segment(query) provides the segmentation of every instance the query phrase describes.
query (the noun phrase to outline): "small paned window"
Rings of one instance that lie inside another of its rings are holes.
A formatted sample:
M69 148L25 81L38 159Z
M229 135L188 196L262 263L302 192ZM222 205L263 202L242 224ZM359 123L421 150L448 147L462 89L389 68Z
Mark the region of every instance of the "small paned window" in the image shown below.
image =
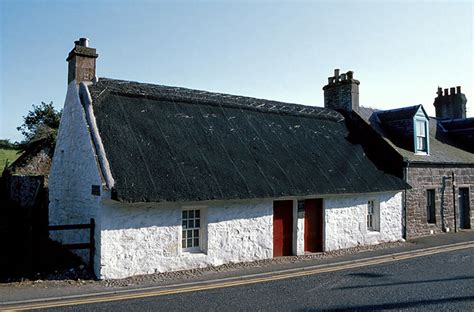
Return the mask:
M416 152L427 152L427 136L426 125L426 121L422 120L416 120Z
M369 200L367 206L367 220L366 218L367 226L367 230L372 231L378 231L379 229L379 208L377 202L374 200Z
M195 248L200 248L201 217L200 210L182 210L182 249Z
M427 222L435 224L436 223L435 206L435 190L427 190Z

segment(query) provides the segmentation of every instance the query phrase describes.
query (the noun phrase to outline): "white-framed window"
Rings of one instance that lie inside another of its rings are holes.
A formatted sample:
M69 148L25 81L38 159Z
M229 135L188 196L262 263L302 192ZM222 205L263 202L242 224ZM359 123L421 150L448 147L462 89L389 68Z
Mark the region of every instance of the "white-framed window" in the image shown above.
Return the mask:
M419 119L415 120L416 144L415 142L416 150L415 152L427 153L428 151L428 144L427 139L428 141L427 130L427 122L424 120L417 120Z
M201 239L201 209L182 209L182 249L187 250L199 250L202 244Z
M379 219L380 211L378 202L374 200L368 200L367 207L367 213L366 217L367 229L369 231L379 231Z

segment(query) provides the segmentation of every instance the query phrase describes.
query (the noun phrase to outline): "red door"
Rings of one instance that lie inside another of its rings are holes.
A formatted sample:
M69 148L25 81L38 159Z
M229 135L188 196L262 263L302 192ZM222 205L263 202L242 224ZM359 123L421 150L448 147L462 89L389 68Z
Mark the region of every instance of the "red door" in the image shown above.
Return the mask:
M292 247L293 225L293 202L291 199L286 201L275 201L273 206L274 210L273 215L273 257L292 255Z
M322 199L310 199L304 201L305 214L304 237L304 247L305 251L312 252L323 252L323 218Z

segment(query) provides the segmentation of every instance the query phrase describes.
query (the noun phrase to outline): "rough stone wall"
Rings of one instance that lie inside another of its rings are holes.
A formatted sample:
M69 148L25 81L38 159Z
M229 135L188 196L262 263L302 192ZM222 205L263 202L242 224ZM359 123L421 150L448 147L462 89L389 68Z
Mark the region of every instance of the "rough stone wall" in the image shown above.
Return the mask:
M353 110L357 111L359 107L359 94L358 85L349 81L345 81L333 85L329 85L325 87L324 94L324 107L336 110L340 110L351 111Z
M356 196L334 197L328 198L324 200L325 235L325 250L328 251L352 247L360 245L370 245L385 242L396 241L402 239L402 192L394 194L390 193L371 194ZM368 200L375 200L379 203L380 211L380 226L379 231L369 231L366 224L367 206Z
M445 166L441 165L428 167L424 166L415 166L411 165L408 169L407 181L413 188L406 193L407 201L407 237L411 238L440 233L449 229L449 231L454 231L454 217L452 181L451 177L453 171L455 176L455 197L457 213L457 224L459 227L459 187L470 187L470 192L469 196L470 202L471 226L474 226L474 166L457 167ZM435 201L436 223L432 224L427 222L427 202L426 191L429 189L435 189Z
M100 205L100 196L91 195L92 185L103 185L99 172L82 105L79 99L77 85L74 80L69 84L67 93L52 164L49 182L49 225L57 225L81 223L89 223L90 219L96 217L97 210ZM84 243L89 241L89 231L85 230L51 231L51 239L65 243ZM76 251L86 262L88 258L88 251ZM96 244L99 244L99 238L96 230ZM98 254L95 260L99 260Z
M196 268L233 262L240 262L271 258L273 251L273 201L269 200L232 202L189 205L183 207L201 209L202 247L202 252L191 253L181 251L181 218L183 206L169 204L165 206L154 204L149 204L136 206L132 205L114 203L104 204L100 210L101 230L101 258L100 278L121 278L133 275Z

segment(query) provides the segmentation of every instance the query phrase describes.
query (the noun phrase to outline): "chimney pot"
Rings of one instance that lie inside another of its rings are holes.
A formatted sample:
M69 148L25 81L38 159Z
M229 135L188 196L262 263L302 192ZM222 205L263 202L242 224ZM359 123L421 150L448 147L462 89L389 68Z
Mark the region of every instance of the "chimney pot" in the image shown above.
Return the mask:
M461 93L461 86L457 86L456 89L456 93L459 94Z
M351 71L348 71L346 74L348 79L353 79L353 73L355 72Z
M438 92L437 90L438 97L441 97L443 93L442 90L442 88L440 87L438 87Z
M450 94L453 95L455 94L455 89L456 88L452 87L450 89Z
M444 95L446 96L450 95L448 93L448 88L445 88L444 91Z
M80 39L75 41L74 43L78 46L89 47L89 39L87 38L80 38Z

